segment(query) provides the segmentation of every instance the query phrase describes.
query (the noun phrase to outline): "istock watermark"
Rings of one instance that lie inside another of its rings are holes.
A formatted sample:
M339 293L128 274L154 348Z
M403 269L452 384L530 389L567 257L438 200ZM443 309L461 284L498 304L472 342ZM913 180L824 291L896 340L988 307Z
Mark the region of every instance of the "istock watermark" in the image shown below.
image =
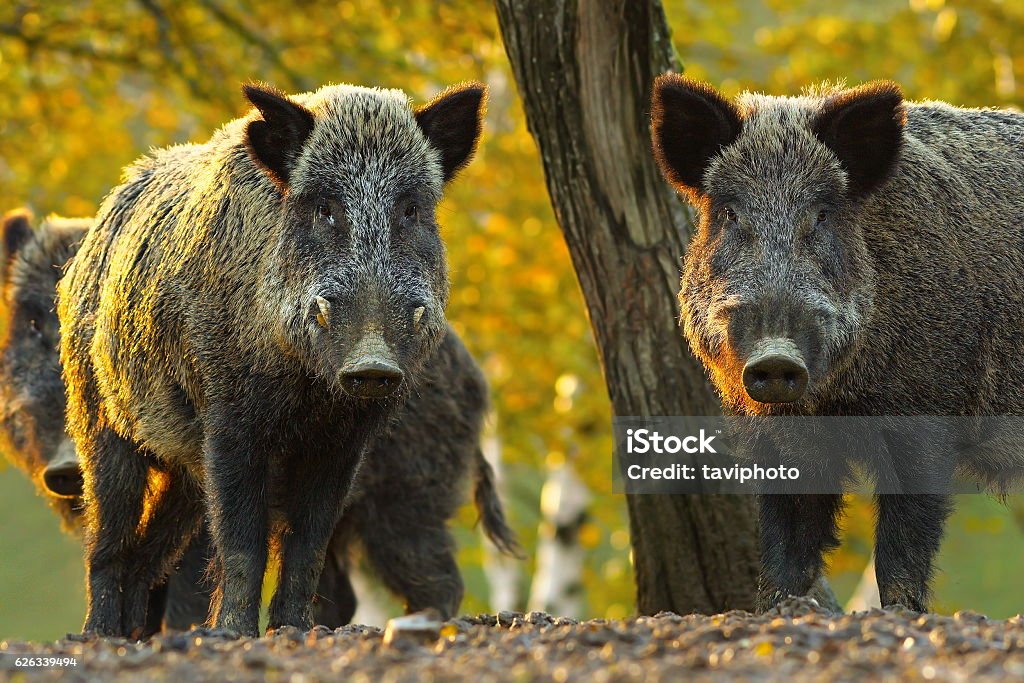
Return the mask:
M617 417L614 421L613 491L637 494L829 494L850 492L890 494L1010 493L1024 485L1024 417L1011 416L755 417L725 417L661 416L657 417Z
M701 429L698 435L679 437L675 435L663 436L658 432L646 429L636 429L628 428L627 433L627 449L629 453L638 454L645 454L650 452L674 454L682 452L691 454L698 453L717 453L712 444L716 436L706 434L705 430Z
M670 480L691 482L704 481L733 481L742 484L753 481L762 480L766 481L795 480L800 477L798 468L781 466L765 468L759 464L745 465L734 463L724 466L705 464L690 464L677 462L666 466L651 466L638 463L627 464L625 474L630 481L659 481ZM715 440L723 431L717 428L713 434L702 428L695 434L684 436L673 434L663 435L659 431L645 428L626 428L625 452L630 456L690 454L719 454L714 445Z

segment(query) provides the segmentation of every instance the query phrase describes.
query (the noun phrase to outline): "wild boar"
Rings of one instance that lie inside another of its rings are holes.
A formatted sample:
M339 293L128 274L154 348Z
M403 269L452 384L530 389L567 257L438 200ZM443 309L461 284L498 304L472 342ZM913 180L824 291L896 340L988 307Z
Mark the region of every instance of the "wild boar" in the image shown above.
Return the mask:
M341 85L291 97L269 87L248 85L244 92L256 109L220 129L207 143L160 149L126 170L123 183L109 194L58 288L63 373L68 395L68 424L84 469L87 510L86 560L89 607L84 632L126 636L136 633L145 619L145 592L165 575L205 515L214 541L217 582L211 624L256 636L261 587L270 545L280 554L280 577L270 608L270 626L311 626L313 597L331 535L368 443L385 429L444 336L448 278L435 212L444 185L470 160L480 133L485 88L473 83L449 90L416 111L402 92Z
M685 255L679 302L684 335L710 375L728 414L758 418L745 422L756 432L780 416L987 416L1024 414L1024 335L1018 334L1024 307L1024 200L1024 117L1020 113L906 101L895 82L875 82L849 89L826 87L795 98L746 93L731 102L710 86L671 73L657 80L652 98L653 150L665 176L698 209L699 227ZM987 485L1019 479L1024 465L1020 451L958 451L950 423L936 420L933 431L912 445L895 430L884 437L893 478L901 491L920 490L922 495L877 495L877 574L882 605L926 609L933 561L950 508L949 483L957 469L979 474ZM838 545L837 520L843 503L835 482L849 472L849 463L824 468L821 458L804 475L822 495L766 495L759 497L763 557L762 604L769 607L787 595L804 595L821 572L824 552Z

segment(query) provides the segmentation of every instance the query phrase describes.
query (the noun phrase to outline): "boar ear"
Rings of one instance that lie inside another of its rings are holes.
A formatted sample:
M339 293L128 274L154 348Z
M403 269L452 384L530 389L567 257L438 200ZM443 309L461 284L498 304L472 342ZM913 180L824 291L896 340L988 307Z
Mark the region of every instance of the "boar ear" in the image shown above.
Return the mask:
M301 105L291 100L283 93L269 86L253 84L246 84L243 88L245 96L259 111L263 118L249 122L246 137L247 148L254 161L264 169L282 190L287 189L290 173L303 145L313 129L315 121L314 114Z
M416 121L430 144L440 152L444 181L448 182L469 162L476 148L482 129L482 119L486 109L487 87L481 83L473 82L447 89L427 104L415 111Z
M28 210L19 209L7 213L3 218L3 262L2 266L3 280L7 280L8 268L16 255L32 236L32 215Z
M0 284L10 281L10 267L18 253L32 238L32 212L27 209L16 209L7 213L3 218L3 261L0 265Z
M852 196L862 196L872 191L888 178L895 166L903 141L903 128L906 118L901 89L897 84L886 81L875 81L853 89L846 90L827 99L813 123L813 132L839 159L849 176L850 189Z
M724 147L732 143L741 131L742 123L738 109L711 86L669 72L657 78L653 86L651 132L654 155L666 179L694 199L704 193L703 178L710 160Z

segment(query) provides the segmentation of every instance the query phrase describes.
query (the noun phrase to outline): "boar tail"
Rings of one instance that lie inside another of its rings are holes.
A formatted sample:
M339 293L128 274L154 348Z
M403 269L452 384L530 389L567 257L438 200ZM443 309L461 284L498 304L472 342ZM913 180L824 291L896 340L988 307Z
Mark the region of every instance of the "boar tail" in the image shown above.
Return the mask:
M498 550L507 555L521 559L525 559L514 533L508 525L501 501L498 495L493 470L485 458L481 449L477 447L475 456L476 464L476 476L474 494L474 501L486 535Z

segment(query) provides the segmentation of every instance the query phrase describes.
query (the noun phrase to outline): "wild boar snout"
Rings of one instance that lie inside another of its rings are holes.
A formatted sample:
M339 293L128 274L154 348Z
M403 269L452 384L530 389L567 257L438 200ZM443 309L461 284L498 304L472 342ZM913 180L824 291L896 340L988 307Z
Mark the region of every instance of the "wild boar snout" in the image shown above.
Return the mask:
M48 492L56 497L71 498L81 496L83 492L83 476L73 442L66 437L59 447L55 456L46 466L43 472L43 482Z
M802 397L806 389L809 377L807 367L797 346L793 340L786 338L767 338L760 341L748 358L743 368L742 379L745 390L751 399L764 403L789 403L797 401Z
M344 391L352 397L367 399L381 399L391 395L401 386L404 380L404 374L386 341L378 331L370 331L365 333L349 355L349 359L344 364L339 373L339 380Z

